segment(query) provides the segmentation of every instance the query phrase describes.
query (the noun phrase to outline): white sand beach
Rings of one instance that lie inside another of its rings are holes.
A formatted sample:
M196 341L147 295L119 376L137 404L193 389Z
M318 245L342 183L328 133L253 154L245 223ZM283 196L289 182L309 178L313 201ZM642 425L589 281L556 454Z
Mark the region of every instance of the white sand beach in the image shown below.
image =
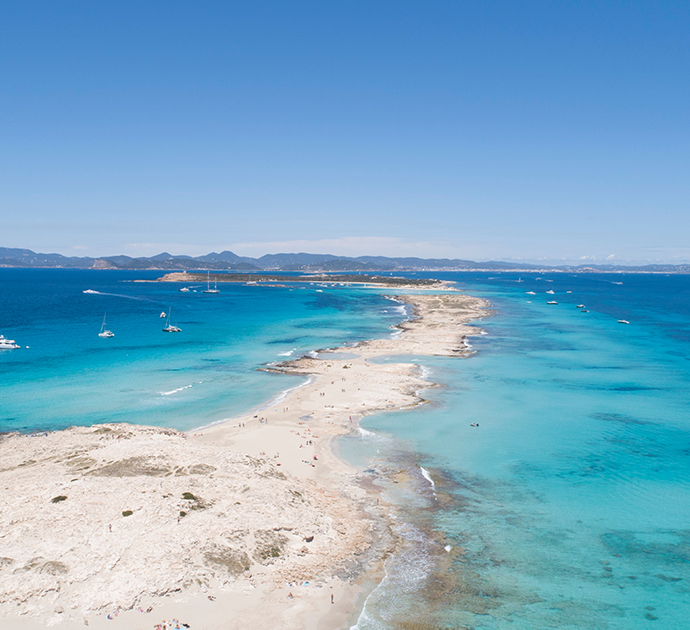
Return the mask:
M420 392L433 384L421 378L421 369L413 363L375 363L370 360L389 355L468 356L465 337L480 332L466 323L489 315L485 301L458 292L397 296L414 308L415 318L399 325L400 334L279 364L273 370L310 377L306 384L292 390L270 407L186 435L175 430L122 424L107 424L36 435L5 434L0 440L0 487L4 493L0 521L0 620L6 629L75 628L152 629L174 619L194 629L336 629L346 627L363 603L363 584L381 574L384 559L395 550L396 541L388 523L388 508L379 498L377 488L359 483L357 472L333 454L331 440L356 429L360 417L382 410L401 409L423 403Z

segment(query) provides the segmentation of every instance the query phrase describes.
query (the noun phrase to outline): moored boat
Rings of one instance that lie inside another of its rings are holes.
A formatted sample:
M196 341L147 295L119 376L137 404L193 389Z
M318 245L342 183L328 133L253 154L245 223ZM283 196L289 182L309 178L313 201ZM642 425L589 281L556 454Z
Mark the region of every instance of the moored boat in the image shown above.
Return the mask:
M181 328L171 324L170 321L170 309L167 315L167 323L166 327L162 329L164 333L165 332L181 332Z
M114 333L106 328L106 314L104 314L104 318L102 323L101 330L98 334L99 337L106 338L111 338L115 336Z
M214 280L214 287L212 290L210 287L210 271L207 271L207 289L202 291L204 293L217 294L221 292L217 288L217 281Z
M5 336L0 334L0 349L16 349L20 347L14 340L8 339L4 337Z

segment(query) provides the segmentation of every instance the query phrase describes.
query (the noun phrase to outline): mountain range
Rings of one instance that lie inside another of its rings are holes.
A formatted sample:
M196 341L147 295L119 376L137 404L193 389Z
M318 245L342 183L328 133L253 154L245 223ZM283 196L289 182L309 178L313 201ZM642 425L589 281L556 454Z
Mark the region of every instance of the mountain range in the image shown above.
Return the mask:
M612 272L690 273L690 265L653 264L638 266L627 266L604 264L549 266L496 261L480 262L458 259L426 259L411 257L362 256L354 258L323 254L296 253L268 254L259 258L243 257L227 251L194 257L181 255L174 256L166 252L150 257L131 257L123 255L97 258L87 257L69 257L58 254L44 254L25 249L0 247L0 267L121 269L126 270L200 270L259 271L350 272L357 271L538 271Z

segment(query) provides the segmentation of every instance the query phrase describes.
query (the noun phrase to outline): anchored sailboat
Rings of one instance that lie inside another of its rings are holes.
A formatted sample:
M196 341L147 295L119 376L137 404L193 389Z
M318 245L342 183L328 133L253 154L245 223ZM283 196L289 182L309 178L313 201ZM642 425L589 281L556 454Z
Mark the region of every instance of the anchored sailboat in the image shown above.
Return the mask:
M110 338L115 336L114 333L106 328L106 315L104 312L104 318L102 323L101 330L98 334L99 337L106 338Z
M220 290L217 289L217 283L215 279L214 280L214 287L212 290L210 287L210 271L207 271L207 289L202 292L206 293L210 293L215 294L220 293Z
M170 308L167 317L167 323L166 327L162 329L164 333L165 332L181 332L181 328L178 327L174 325L170 324Z

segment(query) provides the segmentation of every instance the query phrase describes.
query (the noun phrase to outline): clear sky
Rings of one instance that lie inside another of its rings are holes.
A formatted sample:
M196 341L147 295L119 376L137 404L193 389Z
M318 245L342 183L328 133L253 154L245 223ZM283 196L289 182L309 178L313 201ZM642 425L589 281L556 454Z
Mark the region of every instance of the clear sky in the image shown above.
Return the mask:
M690 261L690 3L673 1L349 1L103 2L7 0L0 5L0 246L76 255L200 254L227 249L246 255L293 251L347 255L402 255L514 260Z

